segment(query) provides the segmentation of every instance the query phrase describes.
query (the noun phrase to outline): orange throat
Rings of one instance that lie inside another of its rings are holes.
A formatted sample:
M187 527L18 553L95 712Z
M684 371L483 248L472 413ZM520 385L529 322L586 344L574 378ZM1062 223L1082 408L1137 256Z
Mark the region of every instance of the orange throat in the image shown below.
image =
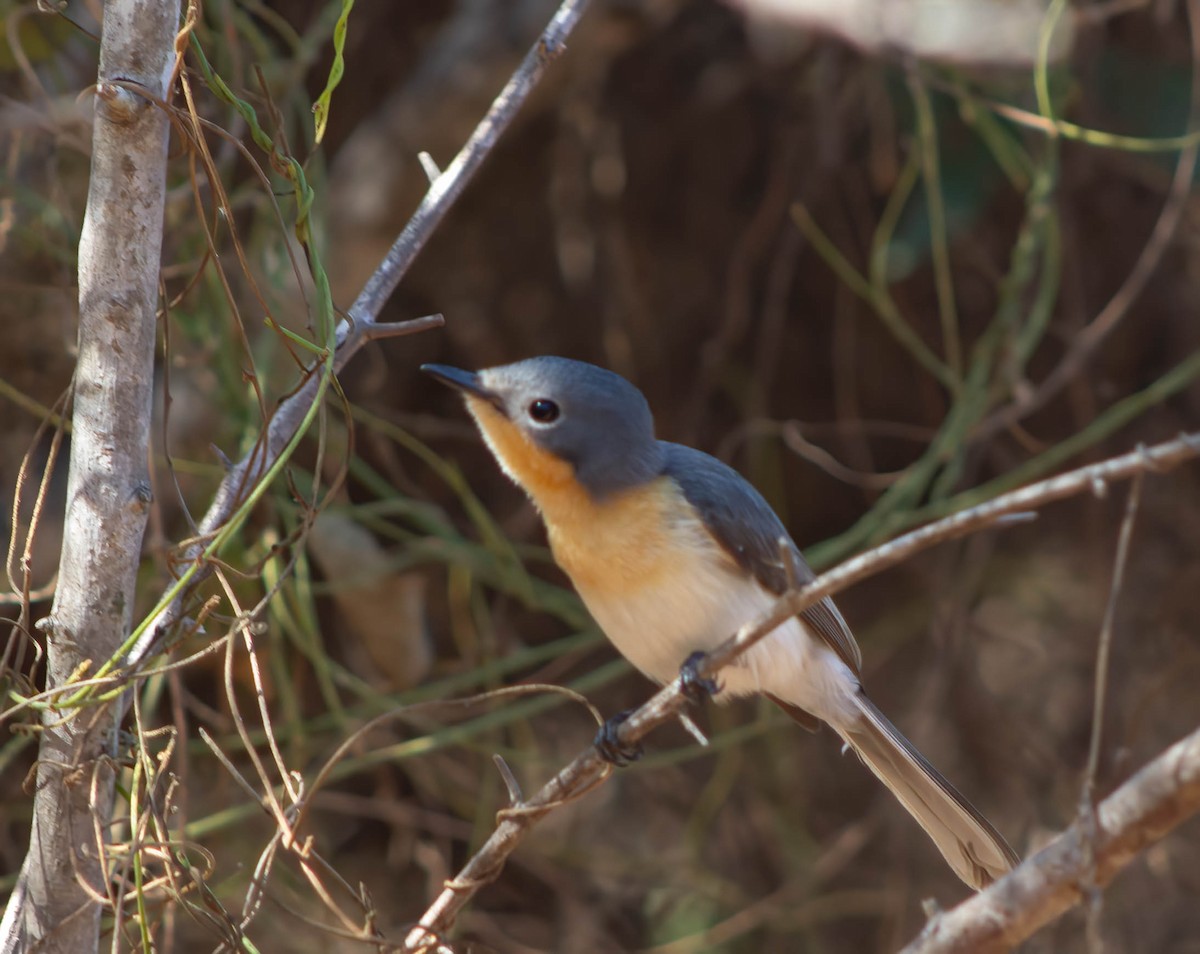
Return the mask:
M506 474L526 491L540 510L561 494L577 489L582 492L575 479L572 465L537 446L528 436L507 417L486 401L469 395L466 403L489 448Z
M681 501L666 477L599 502L592 498L576 479L573 466L538 446L504 415L482 399L468 397L468 407L488 446L506 474L525 490L543 517L554 557L584 598L650 584L667 566L668 528L679 525Z

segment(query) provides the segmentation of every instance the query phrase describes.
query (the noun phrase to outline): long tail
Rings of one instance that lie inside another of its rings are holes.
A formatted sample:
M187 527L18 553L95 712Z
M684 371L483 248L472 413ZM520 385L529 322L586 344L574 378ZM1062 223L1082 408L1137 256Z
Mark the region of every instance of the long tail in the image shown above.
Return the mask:
M933 767L860 690L855 697L861 716L852 726L834 727L869 768L891 791L928 834L956 874L968 885L977 890L984 888L1019 864L1019 857L990 823Z

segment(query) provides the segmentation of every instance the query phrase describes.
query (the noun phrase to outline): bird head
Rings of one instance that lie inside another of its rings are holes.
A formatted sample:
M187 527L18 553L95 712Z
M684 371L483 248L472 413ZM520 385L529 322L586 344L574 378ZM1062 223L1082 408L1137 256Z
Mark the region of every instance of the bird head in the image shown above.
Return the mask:
M662 454L654 434L653 418L642 392L619 375L587 363L551 356L541 356L476 372L435 364L423 365L421 370L461 392L487 443L504 470L540 504L548 494L578 487L596 501L654 480L662 472Z

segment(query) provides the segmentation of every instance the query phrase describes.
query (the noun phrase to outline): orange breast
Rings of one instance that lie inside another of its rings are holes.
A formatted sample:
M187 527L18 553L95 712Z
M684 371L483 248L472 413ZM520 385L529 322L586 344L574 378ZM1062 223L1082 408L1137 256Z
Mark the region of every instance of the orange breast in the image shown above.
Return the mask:
M468 406L488 445L506 473L527 492L543 516L555 558L588 602L654 585L680 569L681 548L707 551L713 544L672 481L665 477L598 503L587 494L575 478L572 466L534 444L519 427L485 401L468 397Z
M665 477L649 485L627 492L601 504L595 503L582 494L574 501L561 496L543 510L551 546L557 562L566 571L585 598L600 598L655 585L667 574L673 572L677 559L677 548L682 541L675 539L678 516L671 486Z

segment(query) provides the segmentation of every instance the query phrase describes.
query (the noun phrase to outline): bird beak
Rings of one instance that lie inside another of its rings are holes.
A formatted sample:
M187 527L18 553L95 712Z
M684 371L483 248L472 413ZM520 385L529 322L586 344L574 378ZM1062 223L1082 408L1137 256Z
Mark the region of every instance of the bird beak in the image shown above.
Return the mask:
M478 374L450 366L437 364L424 364L419 369L444 384L461 392L468 396L477 398L487 402L501 412L505 413L504 403L501 396L483 385Z

